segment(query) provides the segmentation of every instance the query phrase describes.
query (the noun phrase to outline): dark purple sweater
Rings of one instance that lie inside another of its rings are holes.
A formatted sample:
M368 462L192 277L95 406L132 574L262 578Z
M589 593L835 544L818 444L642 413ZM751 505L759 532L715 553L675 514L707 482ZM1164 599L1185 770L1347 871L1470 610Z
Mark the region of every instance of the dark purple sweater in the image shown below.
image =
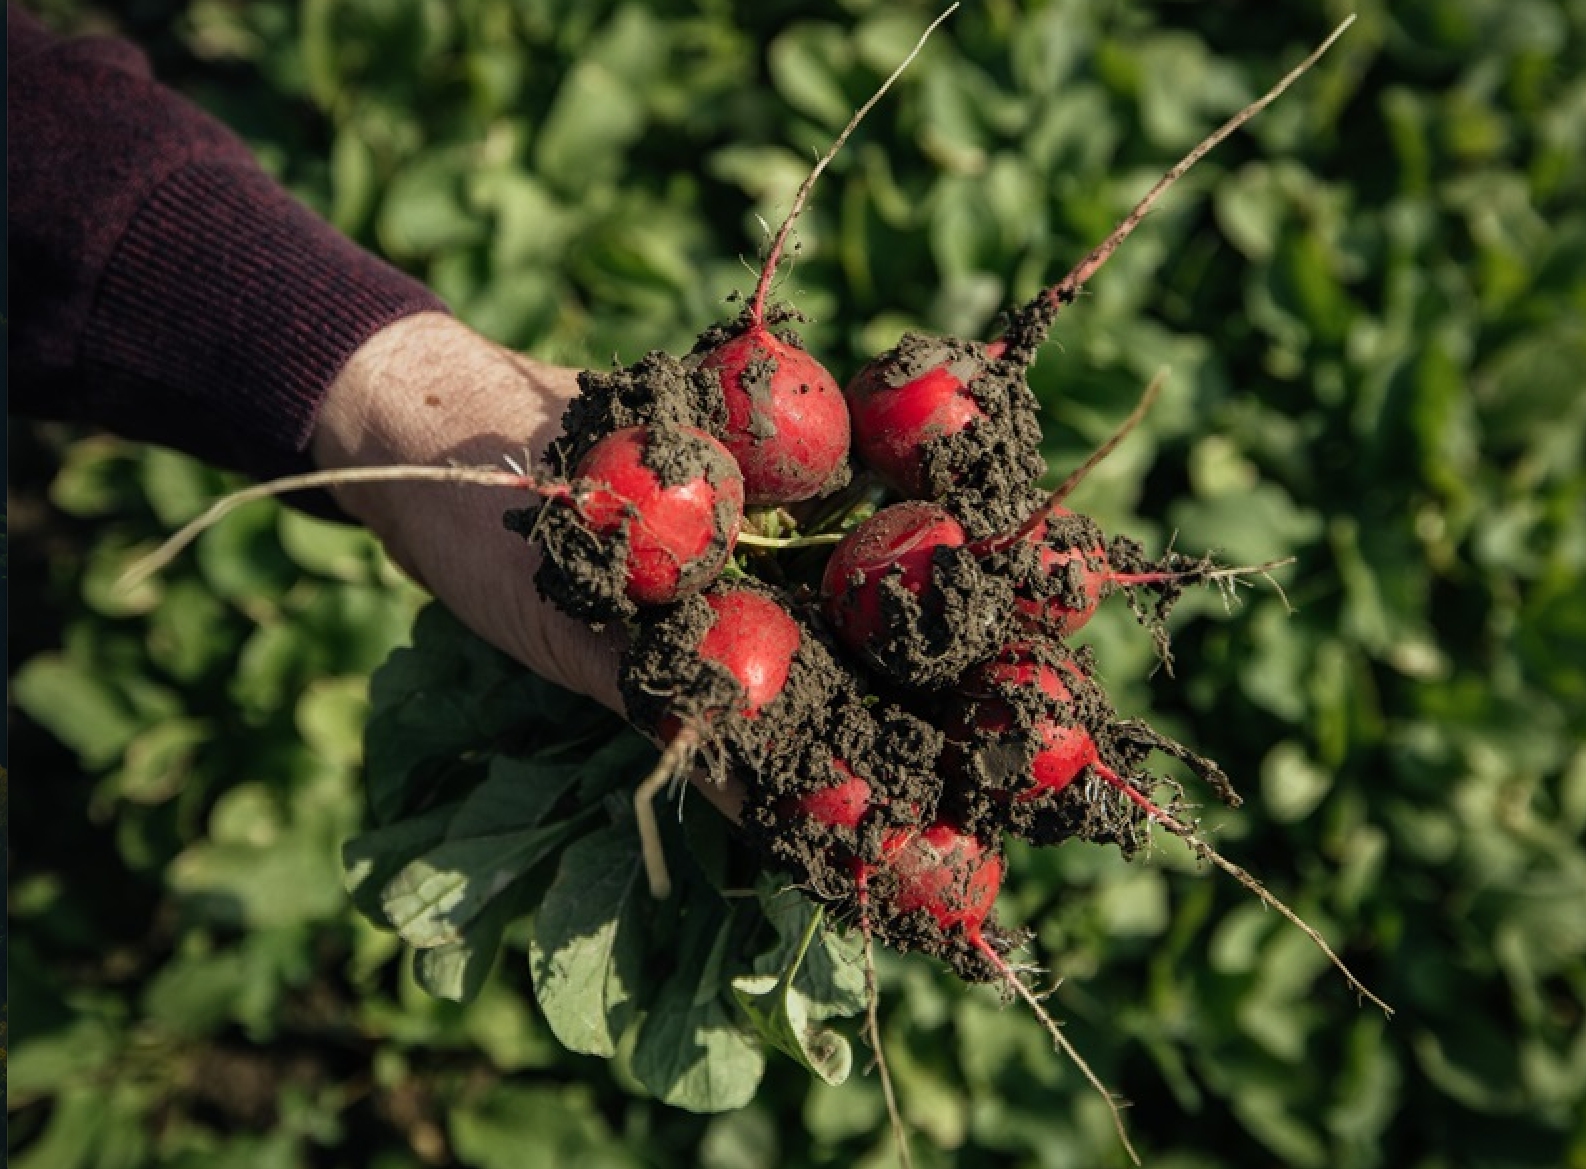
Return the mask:
M10 257L10 409L16 413L92 423L130 438L159 442L262 477L302 469L318 404L346 360L373 332L404 315L443 307L423 286L363 251L294 200L259 170L246 146L218 122L152 80L146 58L125 42L102 38L64 39L52 35L33 16L7 4L8 225Z

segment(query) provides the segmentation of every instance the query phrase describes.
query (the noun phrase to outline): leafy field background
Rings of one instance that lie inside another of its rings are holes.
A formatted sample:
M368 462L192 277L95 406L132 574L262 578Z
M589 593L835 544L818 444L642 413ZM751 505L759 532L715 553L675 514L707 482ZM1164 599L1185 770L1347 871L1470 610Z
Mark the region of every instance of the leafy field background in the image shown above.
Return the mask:
M1399 1013L1391 1022L1362 1007L1298 934L1172 846L1127 865L1111 849L1016 850L1001 912L1035 930L1034 957L1064 981L1049 1001L1103 1079L1132 1101L1129 1128L1154 1167L1586 1167L1586 3L1567 0L1367 0L1356 26L1316 72L1185 181L1064 317L1034 370L1054 469L1068 468L1116 423L1159 364L1174 376L1154 415L1075 497L1111 529L1242 563L1297 556L1273 589L1191 599L1176 618L1177 677L1153 669L1149 637L1112 611L1089 634L1116 700L1220 760L1251 797L1241 812L1206 816L1218 844L1321 926ZM656 1104L618 1061L566 1055L536 1015L520 927L477 1000L463 1007L425 996L396 940L358 917L344 892L340 846L367 822L361 769L369 674L406 638L421 601L362 534L268 505L240 514L130 598L109 588L121 566L234 480L173 454L51 426L13 422L10 495L11 687L9 1154L24 1169L160 1166L704 1166L710 1169L889 1164L893 1156L873 1075L830 1089L775 1055L752 1106L706 1117ZM935 10L906 0L614 3L598 0L153 0L103 7L54 0L34 6L60 29L118 31L147 46L162 75L242 132L271 171L344 230L431 283L463 318L504 343L575 365L687 347L698 328L725 315L813 157L908 48ZM956 15L829 170L780 291L811 317L809 343L841 377L909 327L986 336L997 311L1066 269L1186 147L1263 88L1349 11L1343 5L977 1ZM1123 1163L1103 1108L1026 1015L914 958L881 965L884 1029L920 1165L1077 1167Z

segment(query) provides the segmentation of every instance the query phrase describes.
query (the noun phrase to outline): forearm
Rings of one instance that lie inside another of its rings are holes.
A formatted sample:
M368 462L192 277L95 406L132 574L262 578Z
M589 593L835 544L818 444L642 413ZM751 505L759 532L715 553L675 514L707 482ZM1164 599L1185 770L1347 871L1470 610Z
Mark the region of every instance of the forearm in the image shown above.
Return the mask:
M10 409L21 414L70 419L186 451L213 463L268 477L306 468L305 449L321 397L350 355L377 331L405 315L444 307L424 286L362 250L300 204L259 169L247 145L203 111L153 80L143 56L127 42L104 38L60 39L16 6L7 6L9 239L11 250Z

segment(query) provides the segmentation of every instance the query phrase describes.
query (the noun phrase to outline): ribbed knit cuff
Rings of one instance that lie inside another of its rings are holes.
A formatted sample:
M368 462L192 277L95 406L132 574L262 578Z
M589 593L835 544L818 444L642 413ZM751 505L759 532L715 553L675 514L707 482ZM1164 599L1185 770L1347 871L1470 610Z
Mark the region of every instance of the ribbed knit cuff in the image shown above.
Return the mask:
M181 447L216 462L263 477L302 469L319 402L355 349L386 325L412 313L445 309L424 286L357 247L249 165L203 161L179 170L157 188L136 214L105 270L83 340L82 363L107 424L127 434Z

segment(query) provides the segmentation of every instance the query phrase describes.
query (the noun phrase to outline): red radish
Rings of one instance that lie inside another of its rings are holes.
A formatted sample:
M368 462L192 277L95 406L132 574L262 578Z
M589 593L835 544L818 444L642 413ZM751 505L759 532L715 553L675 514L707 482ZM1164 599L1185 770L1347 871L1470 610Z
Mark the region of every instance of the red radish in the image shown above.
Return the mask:
M984 951L1007 943L992 926L992 910L1005 873L1005 862L993 841L967 830L949 817L896 826L884 832L876 859L855 859L850 865L865 926L899 950L922 950L944 960L965 980L984 981L993 973L984 960Z
M908 496L947 501L954 514L980 534L1008 528L1009 512L1041 473L1039 428L1035 421L1035 402L1023 375L1045 340L1059 311L1071 302L1176 181L1212 149L1268 105L1316 62L1351 23L1351 17L1262 97L1234 115L1168 171L1103 242L1061 279L1010 316L1004 336L989 344L909 336L896 348L878 357L850 383L849 395L859 456L891 484Z
M833 786L817 790L794 799L787 810L790 815L806 818L826 827L855 829L872 806L873 792L870 782L857 775L841 758L833 757L830 766L838 774L839 782Z
M1011 585L984 573L966 546L967 536L961 524L940 506L911 500L881 510L854 529L835 548L824 570L821 589L824 613L842 642L895 679L925 686L947 683L990 651L1011 606Z
M748 838L792 874L801 885L830 900L841 901L851 895L854 867L867 865L877 855L882 834L900 822L913 822L907 809L895 806L871 773L874 759L858 759L851 765L838 751L816 746L807 760L795 766L792 795L778 790L763 792L753 781L743 823ZM776 790L784 787L778 778L766 785Z
M704 351L698 369L717 380L727 413L723 441L743 471L747 503L757 505L797 502L828 492L846 482L850 427L846 404L835 380L811 355L765 326L762 309L758 318L752 309L746 330Z
M937 548L961 548L967 541L962 525L940 507L929 503L905 502L883 509L854 529L836 546L825 567L821 590L827 617L844 643L861 652L884 633L880 583L887 578L895 578L901 587L918 598L932 588L932 572Z
M670 603L700 591L720 573L737 539L742 522L743 488L741 473L725 448L708 434L689 426L632 426L611 433L590 448L576 468L572 483L555 488L543 509L508 512L506 526L539 543L545 555L534 580L542 595L570 614L596 623L635 614L639 607Z
M901 949L923 949L945 959L963 979L976 981L999 980L1028 1004L1059 1050L1066 1054L1110 1107L1117 1135L1134 1163L1140 1163L1127 1137L1116 1101L1063 1034L1056 1023L1003 954L1012 940L999 934L992 923L992 910L1006 871L999 850L947 818L920 827L898 828L886 834L880 864L855 866L860 925L868 943L873 934Z
M986 417L986 411L970 388L1002 350L1001 343L985 346L917 337L867 364L845 390L853 426L855 448L863 463L909 499L937 499L951 488L951 483L932 483L927 464L927 444L955 435Z
M661 788L680 779L707 740L721 743L733 761L741 763L762 753L764 736L753 728L788 689L789 679L805 639L801 626L773 596L754 588L727 586L693 598L651 623L640 623L625 655L622 673L624 698L630 720L668 745L658 765L635 791L634 803L651 891L657 898L668 896L671 886L652 805Z
M1004 346L908 334L895 347L867 364L846 388L857 454L863 463L906 497L941 502L976 536L1011 528L1025 513L1034 482L1044 473L1037 403L1020 368L1001 360Z
M1113 840L1127 849L1133 845L1135 824L1067 789L1088 769L1138 803L1145 798L1118 773L1134 767L1153 749L1167 750L1195 768L1231 802L1238 802L1217 766L1139 724L1120 722L1105 695L1078 658L1051 642L1015 642L1004 647L995 658L971 671L958 692L962 707L954 722L955 758L963 774L957 796L966 822L979 830L992 823L1040 845L1053 845L1075 836L1092 840ZM1140 805L1151 815L1160 810L1148 803Z
M706 594L704 600L716 615L716 621L699 644L698 653L703 660L717 663L727 670L744 690L744 703L739 712L746 718L758 718L763 708L781 694L803 635L798 624L782 605L763 593L745 588L729 588Z
M908 56L854 115L802 182L768 252L740 327L724 338L707 333L697 351L700 371L717 376L727 409L726 443L743 465L749 502L754 505L802 501L838 488L846 482L849 428L846 404L834 379L817 361L791 342L770 332L767 308L770 287L792 230L818 178L860 122L923 47L931 32L956 8L955 4L930 24Z
M988 572L1009 579L1013 589L1015 615L1028 630L1052 638L1066 638L1087 625L1104 599L1119 589L1127 592L1134 615L1151 631L1160 657L1171 673L1172 663L1166 618L1187 587L1214 582L1237 582L1243 576L1266 573L1288 560L1252 566L1220 567L1209 557L1197 560L1171 551L1157 561L1150 560L1139 543L1121 535L1107 542L1095 522L1050 501L1014 532L975 542L971 547ZM1136 590L1144 588L1155 596L1148 609Z
M764 708L783 693L795 655L802 643L802 631L796 620L771 596L751 588L729 586L706 592L700 599L712 614L712 623L692 649L699 661L721 667L737 686L734 692L717 697L705 681L696 678L687 688L696 719L709 722L722 714L734 714L749 721L759 718ZM642 726L652 723L661 742L670 742L684 725L671 708L675 700L667 695L667 712L657 717L650 708L658 696L650 692L629 703L629 719ZM687 647L668 647L669 654L678 648L687 653ZM680 679L673 688L684 689ZM722 709L711 709L714 702Z
M1062 524L1054 522L1074 515L1060 505L1010 537L997 537L976 544L977 554L1010 553L1008 566L1016 580L1014 608L1021 616L1053 637L1065 637L1085 625L1114 581L1100 529L1083 516Z
M1070 660L1048 661L1030 643L1015 643L1004 648L994 659L976 668L965 682L964 691L974 697L972 718L966 721L961 708L952 722L961 741L979 736L1002 736L1017 733L1019 712L998 693L1033 687L1055 709L1069 708L1075 700L1063 676L1068 675L1070 683L1083 684L1084 678ZM1057 795L1089 765L1099 759L1094 742L1082 726L1068 725L1054 718L1037 718L1031 728L1036 742L1028 767L1032 786L1011 796L1015 805Z
M964 938L977 948L1001 885L1004 869L1002 858L977 837L946 821L939 821L922 829L896 829L883 841L881 869L894 884L889 891L888 910L901 914L924 910L944 933L960 930Z
M573 507L596 538L626 544L624 594L636 604L654 605L671 602L696 591L716 577L731 551L741 523L744 500L743 478L728 452L714 438L695 428L677 427L664 441L670 449L663 464L656 456L665 432L652 428L632 427L617 431L597 443L575 468L572 500L552 500L548 507Z

